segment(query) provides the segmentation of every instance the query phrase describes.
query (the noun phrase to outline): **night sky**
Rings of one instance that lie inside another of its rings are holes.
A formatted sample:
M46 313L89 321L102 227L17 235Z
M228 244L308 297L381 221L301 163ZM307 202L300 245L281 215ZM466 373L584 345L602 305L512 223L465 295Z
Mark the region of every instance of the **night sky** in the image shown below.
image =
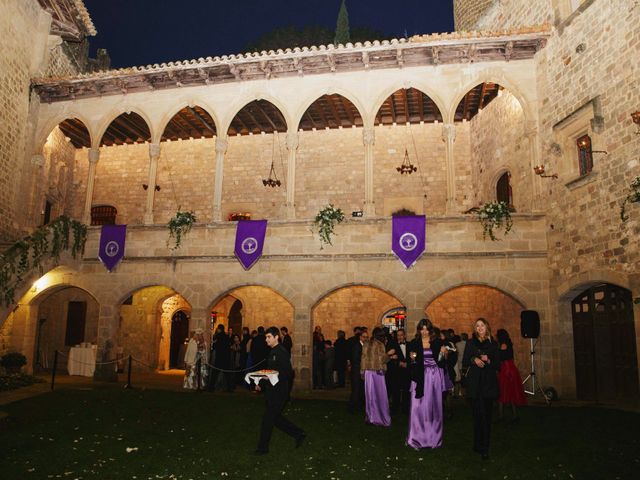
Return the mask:
M84 0L98 33L97 37L90 37L91 56L95 57L96 48L107 48L114 68L143 65L227 54L244 53L246 44L276 27L319 25L334 29L341 0L123 0ZM399 38L407 35L453 31L452 0L347 0L350 26L365 26L384 32L386 38Z

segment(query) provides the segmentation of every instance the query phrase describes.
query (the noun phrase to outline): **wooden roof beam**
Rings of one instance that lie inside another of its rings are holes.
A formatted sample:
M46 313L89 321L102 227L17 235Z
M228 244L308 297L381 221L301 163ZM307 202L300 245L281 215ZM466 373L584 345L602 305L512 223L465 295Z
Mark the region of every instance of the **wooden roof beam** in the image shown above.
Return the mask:
M486 81L482 85L480 93L479 103L479 107L477 108L482 109L484 106L484 98L486 93L487 85L488 85Z
M405 117L407 122L411 122L411 116L409 111L409 107L407 95L407 89L403 88L401 91L402 98L403 100L403 104L405 111Z
M471 94L473 90L471 90L465 95L464 99L463 110L463 119L470 120L469 116L469 105Z
M258 110L271 126L273 129L273 131L278 131L279 129L278 128L267 113L264 110L260 105L259 103L256 103L257 110Z
M352 125L355 125L355 116L352 111L353 105L352 103L348 101L345 97L341 96L337 97L339 98L344 109Z
M129 128L141 138L145 140L150 140L150 132L145 132L142 128L137 125L130 115L121 115L113 121L121 122L124 126Z
M336 107L335 103L337 99L338 96L335 94L329 97L328 98L328 103L333 116L338 126L342 126L342 119Z
M195 110L195 108L189 107L189 108L193 114L205 127L208 130L214 135L216 135L216 132L215 125L214 123L214 127L210 126L206 119Z

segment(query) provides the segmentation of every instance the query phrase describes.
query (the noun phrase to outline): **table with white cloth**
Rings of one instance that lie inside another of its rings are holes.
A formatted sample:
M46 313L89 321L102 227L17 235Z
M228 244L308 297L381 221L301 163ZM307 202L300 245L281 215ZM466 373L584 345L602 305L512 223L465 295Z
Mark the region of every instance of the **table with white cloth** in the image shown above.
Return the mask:
M96 359L96 345L86 347L72 347L69 352L67 367L68 369L69 375L73 375L93 377L95 369Z
M279 380L279 375L278 371L272 370L259 370L261 371L250 372L245 375L245 382L249 384L253 381L257 386L261 379L267 379L272 385L276 385Z

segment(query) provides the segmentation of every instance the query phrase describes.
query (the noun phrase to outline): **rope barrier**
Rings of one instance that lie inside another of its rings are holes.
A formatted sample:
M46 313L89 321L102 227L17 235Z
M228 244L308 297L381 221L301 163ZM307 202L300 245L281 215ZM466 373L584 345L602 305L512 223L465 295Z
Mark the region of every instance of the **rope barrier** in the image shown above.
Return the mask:
M119 359L103 362L92 362L94 363L83 362L79 360L73 359L72 361L80 365L92 366L94 365L98 366L99 365L107 365L116 363L120 361ZM58 354L64 357L70 358L70 355L60 351L58 351Z

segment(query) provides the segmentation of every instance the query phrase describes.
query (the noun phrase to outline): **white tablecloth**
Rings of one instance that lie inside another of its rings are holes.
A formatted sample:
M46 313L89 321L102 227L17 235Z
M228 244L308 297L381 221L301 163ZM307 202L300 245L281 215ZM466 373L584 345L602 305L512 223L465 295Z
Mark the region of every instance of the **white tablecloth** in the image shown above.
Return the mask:
M92 346L90 347L72 347L69 352L68 362L67 364L69 375L75 375L93 377L95 369L96 357L96 346Z
M247 373L245 377L245 382L250 384L252 380L256 385L259 384L260 380L267 378L271 384L276 385L279 380L278 374L279 375L277 371L269 372L269 373L261 371L254 372Z

